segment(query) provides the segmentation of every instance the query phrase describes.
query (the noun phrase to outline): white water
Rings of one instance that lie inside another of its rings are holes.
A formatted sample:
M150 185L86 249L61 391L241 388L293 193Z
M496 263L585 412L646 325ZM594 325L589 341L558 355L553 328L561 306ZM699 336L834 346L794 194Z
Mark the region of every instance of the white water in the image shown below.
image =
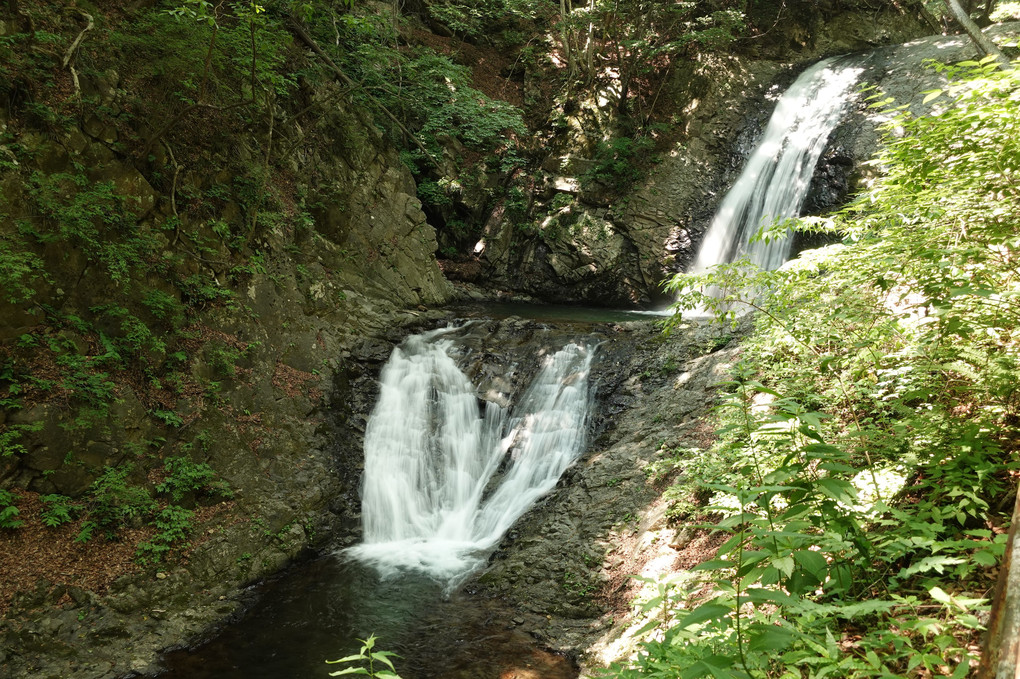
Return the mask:
M381 394L366 428L364 484L362 498L364 542L347 553L374 566L386 576L407 568L421 571L452 584L482 564L512 524L540 497L548 492L582 450L591 401L587 380L594 349L571 343L546 359L544 366L511 412L487 400L481 413L475 387L450 356L454 343L443 330L410 337L393 354L381 373Z
M762 270L776 269L788 259L791 242L789 236L769 241L749 242L762 226L799 216L817 162L824 149L829 135L839 122L850 91L863 69L843 56L821 61L800 75L780 99L763 136L737 181L722 201L703 241L696 260L689 273L704 273L715 265L733 262L745 255Z

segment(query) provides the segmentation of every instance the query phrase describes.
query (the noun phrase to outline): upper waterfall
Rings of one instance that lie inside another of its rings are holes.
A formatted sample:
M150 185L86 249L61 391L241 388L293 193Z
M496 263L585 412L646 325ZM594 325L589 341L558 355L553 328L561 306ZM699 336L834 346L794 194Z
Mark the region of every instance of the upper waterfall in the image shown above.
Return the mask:
M825 147L829 135L839 122L850 91L863 69L854 58L834 57L817 63L800 75L781 97L762 137L735 184L723 199L704 238L690 273L703 273L715 265L733 262L745 255L758 267L766 270L778 268L788 259L791 238L751 241L760 228L775 221L797 217L808 192L815 166Z
M572 343L545 357L543 367L512 410L489 401L480 402L474 385L456 363L453 330L444 329L410 337L393 352L381 375L381 393L366 428L364 477L362 498L364 542L348 552L388 573L403 567L423 571L441 580L455 581L482 563L509 527L539 498L554 487L561 473L579 456L584 443L591 401L587 379L595 347Z

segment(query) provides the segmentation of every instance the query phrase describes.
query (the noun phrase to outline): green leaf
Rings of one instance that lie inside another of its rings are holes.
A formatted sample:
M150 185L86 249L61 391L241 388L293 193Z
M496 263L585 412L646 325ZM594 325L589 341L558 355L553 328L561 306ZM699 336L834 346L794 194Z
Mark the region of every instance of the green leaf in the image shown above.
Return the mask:
M857 497L855 488L847 481L829 477L818 479L817 484L824 494L831 498L848 505L852 505L856 500Z
M675 627L682 629L701 623L719 619L729 614L733 609L729 606L711 603L707 603L699 606L693 610L681 619Z
M829 566L825 557L819 552L811 550L802 550L793 552L792 556L803 568L817 578L819 581L824 580L828 573Z
M325 662L328 664L335 664L351 662L356 661L361 661L366 659L365 655L360 653L355 655L351 655L335 660L326 660Z
M652 618L633 633L633 637L640 637L651 631L659 628L662 622L659 618Z
M952 604L952 597L941 588L937 586L929 589L929 593L932 598L941 603L948 605Z
M788 577L792 575L795 565L794 559L790 556L783 556L772 559L772 564L781 572Z
M329 676L355 675L369 675L369 671L362 667L349 667L338 671L329 673Z
M973 558L979 565L987 567L995 566L998 562L998 558L990 550L978 550L973 553Z
M384 664L392 669L395 669L392 663L387 656L394 655L388 652L383 651L381 652L372 652L371 657L375 660Z
M793 632L785 628L772 625L754 624L749 628L749 646L751 650L766 653L776 651L782 651L788 648L798 636Z

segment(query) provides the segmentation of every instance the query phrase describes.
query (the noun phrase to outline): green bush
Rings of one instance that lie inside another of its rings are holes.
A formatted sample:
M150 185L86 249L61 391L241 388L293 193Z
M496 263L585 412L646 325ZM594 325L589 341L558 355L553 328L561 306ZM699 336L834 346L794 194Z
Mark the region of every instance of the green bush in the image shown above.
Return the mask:
M204 493L210 495L216 495L226 498L232 497L232 493L227 482L217 478L216 472L206 463L196 463L183 456L169 457L164 460L164 465L167 475L163 481L156 485L156 491L162 494L169 495L172 503L179 504L187 493Z
M68 496L57 494L40 495L40 499L44 506L41 515L42 520L45 525L49 527L57 527L65 523L72 521L80 511L81 506L73 501Z
M155 564L163 561L174 548L187 546L187 540L193 530L192 520L193 516L193 511L171 504L155 514L152 524L156 529L154 536L149 540L139 544L136 553L136 560L143 565Z
M133 272L139 269L158 247L151 233L138 226L134 218L125 208L126 198L115 192L113 181L93 182L80 167L75 173L47 174L37 171L29 177L29 192L42 219L37 223L22 222L22 229L41 243L66 242L68 246L81 249L86 255L104 267L111 280L121 286L127 285Z
M85 542L92 538L96 530L101 530L108 540L113 540L122 526L130 524L141 524L155 508L155 503L146 488L132 484L127 480L134 467L129 463L115 467L107 466L85 493L83 503L83 513L85 518L76 541Z
M0 238L0 288L4 291L7 301L13 304L19 304L29 301L35 296L37 281L46 280L43 262L38 256L31 252L16 249L6 238Z
M598 141L592 167L580 177L582 188L587 191L596 189L598 185L603 185L618 193L624 193L643 177L647 168L643 160L655 144L650 136L640 136L635 138L619 137L606 141Z

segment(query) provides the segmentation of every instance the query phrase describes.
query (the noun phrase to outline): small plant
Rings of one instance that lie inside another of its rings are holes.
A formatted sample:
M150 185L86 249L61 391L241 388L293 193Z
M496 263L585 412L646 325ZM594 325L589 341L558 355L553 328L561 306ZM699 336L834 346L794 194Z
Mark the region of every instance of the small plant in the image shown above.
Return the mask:
M0 528L11 529L17 528L23 525L23 521L17 518L20 512L16 505L17 500L17 496L11 492L6 490L0 489Z
M228 484L224 481L218 479L215 471L207 463L196 463L183 456L165 458L164 466L168 473L167 477L155 487L157 492L168 495L174 504L179 504L187 493L194 493L203 492L209 494L216 494L226 498L233 496Z
M24 454L28 452L27 448L21 440L24 433L42 430L43 422L38 422L30 424L4 425L0 427L0 458Z
M38 278L45 278L45 272L42 260L34 253L14 250L5 239L0 239L0 290L3 290L8 302L18 304L28 301L35 295L35 283Z
M57 527L74 520L75 516L80 509L79 505L66 496L58 494L41 495L40 498L44 506L41 513L41 517L44 524L49 527Z
M208 362L213 371L214 375L220 378L230 378L236 376L237 372L236 362L244 355L242 350L226 344L220 341L214 341L209 344L207 351Z
M650 136L641 136L633 138L620 137L607 141L600 141L593 159L593 166L579 178L585 191L595 189L599 184L607 186L618 193L624 193L644 176L644 170L640 159L646 156L655 144Z
M151 414L168 426L176 428L183 426L184 420L176 412L161 409L153 410Z
M354 675L362 675L377 679L400 679L390 658L399 656L391 652L374 650L377 637L373 634L364 640L358 639L363 645L358 653L335 660L326 660L327 664L359 663L359 666L351 666L329 674L329 676ZM377 670L377 665L383 667ZM363 665L367 663L367 668Z
M156 529L155 535L148 541L140 543L136 551L136 560L143 565L153 564L161 562L176 545L186 545L186 541L193 529L192 520L194 513L190 510L171 504L156 514L153 523Z
M139 522L150 515L154 507L154 502L145 488L131 484L126 480L134 467L129 463L114 467L106 467L101 475L95 480L86 493L84 514L86 518L75 541L84 542L89 540L97 529L101 529L107 539L115 539L118 531L125 524L131 522Z
M170 294L160 290L149 290L142 299L142 303L154 317L164 322L171 327L177 328L184 322L185 314L185 307L176 296Z

